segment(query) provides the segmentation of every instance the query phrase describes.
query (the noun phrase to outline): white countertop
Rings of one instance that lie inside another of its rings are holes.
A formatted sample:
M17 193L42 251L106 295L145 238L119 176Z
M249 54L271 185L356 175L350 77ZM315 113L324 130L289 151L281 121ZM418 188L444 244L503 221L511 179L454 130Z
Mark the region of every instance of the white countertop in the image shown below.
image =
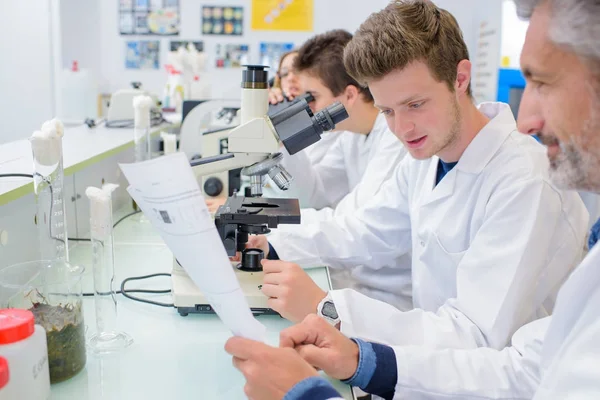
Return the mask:
M63 142L63 159L66 176L72 174L91 164L113 155L133 145L133 129L111 129L101 125L95 128L88 128L85 124L74 127L66 127ZM0 145L0 174L15 173L31 174L33 166L32 152L29 140L25 139ZM32 179L28 178L1 178L0 183L0 206L33 191ZM152 132L157 132L169 128L169 123L160 126L151 128Z
M224 350L224 343L232 335L215 315L192 315L181 317L174 308L164 308L137 302L118 296L118 321L120 328L130 334L134 340L133 345L119 355L99 357L88 352L88 360L84 370L69 380L52 386L51 399L69 400L104 399L194 400L203 399L244 399L243 387L245 383L243 377L232 365L231 358ZM124 221L115 230L115 266L118 282L127 277L170 271L173 256L149 223L139 214ZM92 291L91 252L89 243L82 242L72 248L70 254L71 262L84 265L87 269L84 275L84 291ZM278 345L279 331L291 325L288 321L276 316L259 316L259 320L267 327L269 344ZM162 289L170 287L170 279L161 277L145 281L130 282L128 288ZM85 297L83 303L88 338L95 330L95 314L93 297ZM308 271L315 281L324 287L329 286L326 268L317 268ZM351 388L334 380L335 385L348 400L353 398ZM170 295L158 295L150 298L162 302L172 302Z

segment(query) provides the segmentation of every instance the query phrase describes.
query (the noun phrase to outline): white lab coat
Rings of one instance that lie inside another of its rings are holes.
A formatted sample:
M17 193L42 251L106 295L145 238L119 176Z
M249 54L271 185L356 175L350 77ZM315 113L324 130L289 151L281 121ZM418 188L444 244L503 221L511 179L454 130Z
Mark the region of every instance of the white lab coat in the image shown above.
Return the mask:
M420 161L406 157L392 179L388 180L374 199L352 215L321 223L290 239L283 234L271 241L281 259L306 263L324 262L335 267L354 269L356 265L366 265L374 270L394 263L398 256L412 250L412 283L414 310L405 313L383 303L363 301L365 297L352 290L331 291L342 322L342 331L350 336L399 345L424 345L449 348L504 347L517 329L530 321L549 315L553 309L556 292L571 270L581 259L589 215L576 192L559 191L548 182L548 163L545 148L532 138L517 132L514 118L507 104L485 103L479 109L492 119L472 141L455 167L435 186L438 157ZM387 284L383 276L379 281L381 285ZM373 280L377 279L377 271L372 271Z
M313 202L327 202L327 194L338 194L350 188L352 190L340 200L335 207L325 207L320 209L306 208L301 210L302 225L281 225L269 238L270 240L282 232L302 234L307 225L329 220L337 216L350 215L370 200L379 190L383 182L391 177L406 154L406 149L389 129L384 116L378 115L370 135L345 134L331 150L321 163L312 170L301 174L304 167L299 160L286 168L299 178L298 187L306 193L312 193ZM378 273L387 275L390 286L380 287L372 284L372 270L364 270L369 273L364 277L360 268L354 276L349 271L341 269L330 269L333 289L352 288L371 297L388 302L403 310L412 309L411 279L410 274L411 260L409 255L403 255L396 263L395 268L382 270Z
M307 155L311 163L311 164L315 165L322 161L329 149L340 137L339 132L332 131L322 133L319 141L315 143L303 150Z
M322 133L320 140L296 154L292 156L283 148L281 150L285 160L292 160L299 159L306 170L311 170L322 161L341 137L347 135L351 135L351 133L342 131L331 131ZM301 185L302 180L292 174L292 182L287 190L280 190L273 181L269 179L263 188L263 197L268 198L293 198L298 199L301 207L307 207L311 206L309 196L306 195ZM281 164L285 167L286 161Z
M286 154L281 164L294 178L294 187L300 194L302 208L311 208L319 210L326 207L333 208L361 182L369 164L377 157L381 167L386 169L380 174L375 174L370 177L376 177L372 187L379 187L382 181L381 177L388 177L387 173L391 168L386 162L395 162L403 155L403 146L389 131L383 114L376 118L372 131L367 135L358 134L346 131L337 133L339 137L337 141L332 144L324 158L316 164L303 152L290 156ZM305 212L303 218L308 219L317 218ZM383 152L381 146L387 144L392 147Z
M336 216L350 214L362 206L378 192L383 182L391 177L407 152L402 144L389 129L384 116L379 114L372 129L368 136L357 134L345 135L341 138L338 144L315 170L315 173L301 175L301 186L309 191L311 187L325 188L324 192L329 192L329 188L332 183L339 180L346 181L350 192L341 198L335 207L326 206L320 209L310 208L302 209L302 224L310 224L331 219ZM295 165L292 169L301 168L301 165ZM327 193L318 193L326 197ZM288 226L295 229L299 227L293 226Z
M460 399L532 399L536 400L557 399L600 400L600 316L600 246L593 249L560 290L553 316L534 321L520 328L512 337L512 346L499 350L487 348L438 350L420 346L394 346L397 363L398 378L394 399L437 399L441 400Z

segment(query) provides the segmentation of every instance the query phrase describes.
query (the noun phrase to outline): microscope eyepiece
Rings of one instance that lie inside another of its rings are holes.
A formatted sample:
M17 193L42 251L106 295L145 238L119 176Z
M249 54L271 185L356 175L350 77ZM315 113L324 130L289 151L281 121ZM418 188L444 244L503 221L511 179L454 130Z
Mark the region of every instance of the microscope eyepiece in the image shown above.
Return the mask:
M271 121L280 139L288 152L292 155L320 140L320 135L325 131L329 131L335 128L336 124L348 118L347 112L343 105L339 102L333 104L313 115L306 99L300 99L299 101L280 111L270 116Z
M313 118L314 122L321 127L322 131L329 131L335 128L335 125L344 120L348 118L348 114L344 106L339 102L337 102L324 109L314 115Z

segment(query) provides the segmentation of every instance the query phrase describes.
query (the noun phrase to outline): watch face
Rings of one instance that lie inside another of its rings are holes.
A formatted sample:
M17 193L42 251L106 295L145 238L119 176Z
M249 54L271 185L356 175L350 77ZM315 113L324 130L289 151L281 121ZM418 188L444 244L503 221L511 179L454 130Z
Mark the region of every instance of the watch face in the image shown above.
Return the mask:
M334 320L338 318L338 314L336 309L334 303L330 301L326 301L323 305L322 309L322 313L324 316Z

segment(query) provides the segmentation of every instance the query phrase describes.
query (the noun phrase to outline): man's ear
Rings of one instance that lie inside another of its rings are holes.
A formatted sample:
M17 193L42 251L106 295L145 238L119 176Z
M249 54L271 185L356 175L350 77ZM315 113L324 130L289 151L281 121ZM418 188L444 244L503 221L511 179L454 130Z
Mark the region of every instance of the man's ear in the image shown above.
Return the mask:
M457 69L457 76L455 84L455 89L456 93L460 95L467 93L467 90L471 81L471 73L472 65L469 60L463 60L458 63Z
M359 90L356 86L352 85L348 85L345 89L343 95L347 104L351 106L357 101L360 95L360 91Z

